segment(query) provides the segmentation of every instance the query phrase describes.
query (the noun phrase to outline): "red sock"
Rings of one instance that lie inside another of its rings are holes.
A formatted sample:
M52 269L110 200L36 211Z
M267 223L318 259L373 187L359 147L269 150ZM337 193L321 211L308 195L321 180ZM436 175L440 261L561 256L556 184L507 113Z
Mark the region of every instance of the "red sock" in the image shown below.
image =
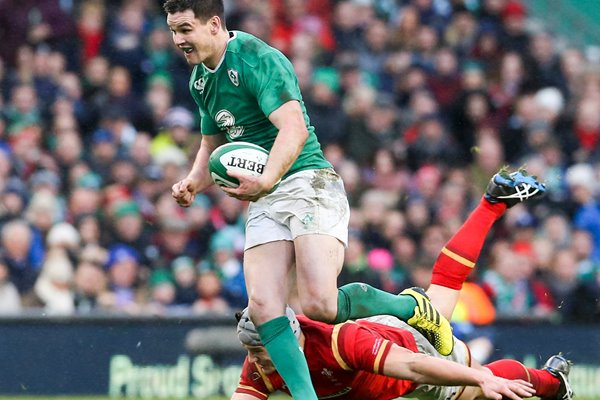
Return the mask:
M507 207L505 203L497 203L493 204L482 198L479 204L462 226L453 236L443 248L434 265L431 283L457 290L461 289L463 284L472 270L483 246L487 234L496 220L504 213Z
M556 396L560 387L560 380L545 370L540 370L526 367L516 360L512 360L504 359L485 365L496 376L508 379L521 379L532 383L536 391L536 396L541 398L548 397L552 397Z

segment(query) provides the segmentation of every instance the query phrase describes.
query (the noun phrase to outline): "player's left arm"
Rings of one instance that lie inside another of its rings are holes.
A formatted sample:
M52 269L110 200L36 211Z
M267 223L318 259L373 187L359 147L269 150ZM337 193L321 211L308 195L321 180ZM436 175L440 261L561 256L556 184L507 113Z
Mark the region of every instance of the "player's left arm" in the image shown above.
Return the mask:
M296 160L301 152L309 135L302 110L298 101L294 100L290 100L271 113L268 118L271 122L279 131L269 155L268 161L264 171L261 177L265 184L270 190L282 177L289 169Z
M278 130L278 134L270 151L268 161L262 175L255 177L233 172L227 172L240 181L239 187L234 189L228 188L223 188L226 192L239 199L254 201L268 193L290 168L300 154L309 135L300 104L297 100L289 100L272 112L268 117L270 121Z
M476 386L480 387L485 397L495 399L509 398L514 400L518 400L522 397L532 397L535 392L531 384L522 380L509 380L497 377L485 371L465 366L452 361L437 358L421 353L416 353L392 343L391 348L383 364L383 374L394 378L413 381L419 383L446 386Z

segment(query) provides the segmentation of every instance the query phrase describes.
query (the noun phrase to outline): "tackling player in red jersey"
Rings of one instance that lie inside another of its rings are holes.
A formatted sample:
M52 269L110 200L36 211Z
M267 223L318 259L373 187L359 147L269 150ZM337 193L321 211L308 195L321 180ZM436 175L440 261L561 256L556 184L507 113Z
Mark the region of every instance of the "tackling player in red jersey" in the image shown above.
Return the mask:
M428 356L420 352L413 331L364 320L333 325L313 321L299 315L297 321L300 330L300 342L306 356L314 388L320 399L374 399L381 400L392 399L414 393L420 383L435 385L448 385L439 388L450 389L449 393L458 393L459 386L473 385L480 386L485 397L498 398L505 397L515 399L531 396L535 391L527 382L506 380L445 359ZM238 386L232 400L267 399L272 392L279 390L289 393L262 346L246 346L248 353Z
M505 398L517 399L535 395L544 399L570 400L573 392L568 381L569 363L560 355L551 357L542 370L527 368L515 360L500 360L482 367L471 362L469 351L464 343L455 339L454 351L448 357L441 356L423 336L405 323L389 315L333 325L316 322L295 314L288 308L287 316L305 354L316 393L321 398L380 400L408 397L430 400L468 400L482 397L498 399ZM449 318L457 302L460 289L474 265L490 227L510 206L544 192L546 188L523 170L510 174L502 170L492 178L484 198L462 227L445 246L434 266L432 284L427 293L432 297L432 303ZM240 316L238 335L248 352L238 387L231 400L247 400L264 399L277 390L288 391L277 373L246 312ZM404 293L410 293L417 297L425 294L416 289L407 289Z

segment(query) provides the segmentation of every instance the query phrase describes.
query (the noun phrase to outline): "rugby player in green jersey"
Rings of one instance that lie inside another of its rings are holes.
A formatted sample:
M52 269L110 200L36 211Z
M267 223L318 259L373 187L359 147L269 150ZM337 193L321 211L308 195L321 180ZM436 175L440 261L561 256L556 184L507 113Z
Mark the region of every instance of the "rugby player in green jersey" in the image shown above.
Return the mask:
M189 87L192 96L197 104L201 118L201 145L188 176L172 186L172 195L180 206L188 207L196 195L213 184L207 166L209 156L216 147L228 141L242 141L257 144L271 152L262 176L254 177L230 173L241 182L237 189L222 189L237 199L250 201L246 231L244 270L249 296L249 312L262 340L294 398L317 399L312 387L305 358L284 314L291 279L295 280L300 304L305 315L316 320L333 323L380 314L394 315L422 332L441 354L450 354L453 344L452 333L448 321L432 307L427 297L413 292L396 296L361 283L353 283L337 289L336 278L342 266L349 219L349 209L342 181L324 157L303 103L296 76L289 60L280 52L248 33L226 30L223 0L167 0L163 6L175 45L183 52L188 63L194 66ZM279 187L270 192L279 181Z

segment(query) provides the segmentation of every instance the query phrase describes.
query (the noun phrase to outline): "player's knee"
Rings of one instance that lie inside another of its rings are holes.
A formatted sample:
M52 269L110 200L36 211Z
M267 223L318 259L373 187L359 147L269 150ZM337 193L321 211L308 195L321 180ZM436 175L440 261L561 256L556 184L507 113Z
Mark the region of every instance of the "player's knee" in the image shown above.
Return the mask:
M268 321L278 317L285 314L284 313L285 306L282 304L279 306L277 306L276 302L261 301L260 299L253 299L251 298L248 305L250 317L255 325L260 325Z
M305 315L311 319L319 321L328 322L334 321L337 311L337 307L336 303L323 298L314 297L309 299L303 299L302 304L302 309Z

